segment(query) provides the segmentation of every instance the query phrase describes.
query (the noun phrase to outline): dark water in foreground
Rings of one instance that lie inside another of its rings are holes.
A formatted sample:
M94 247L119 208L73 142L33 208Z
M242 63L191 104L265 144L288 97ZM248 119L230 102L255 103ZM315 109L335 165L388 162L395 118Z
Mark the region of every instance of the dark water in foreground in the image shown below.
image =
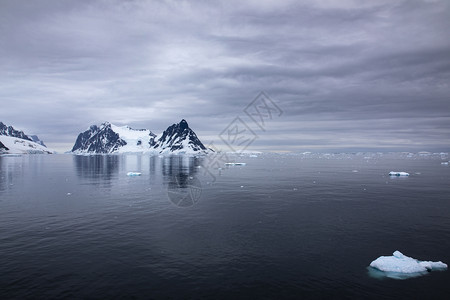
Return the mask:
M342 155L317 157L308 156L268 155L256 157L235 157L233 160L247 162L246 166L211 170L212 175L197 167L203 163L202 159L171 157L162 158L135 155L86 157L66 155L0 157L0 299L172 299L200 298L221 299L303 299L307 298L392 299L446 299L450 293L450 271L432 272L424 276L405 280L379 279L370 276L367 266L380 255L390 255L396 250L421 260L441 260L450 264L450 167L440 165L440 158L419 157ZM391 171L410 171L409 178L388 178L387 173ZM143 176L133 177L125 176L128 171L140 171Z

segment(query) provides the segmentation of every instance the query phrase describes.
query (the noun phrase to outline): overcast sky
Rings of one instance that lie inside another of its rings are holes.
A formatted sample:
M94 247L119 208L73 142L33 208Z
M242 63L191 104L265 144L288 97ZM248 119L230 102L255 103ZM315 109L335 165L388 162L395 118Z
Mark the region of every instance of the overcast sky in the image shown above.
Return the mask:
M70 150L78 134L92 125L107 121L114 124L149 129L158 134L184 117L203 142L221 144L219 135L238 115L258 136L251 149L282 151L351 151L355 150L396 151L450 151L450 1L394 1L349 1L345 0L295 1L84 1L70 0L32 1L0 0L0 121L31 134L37 134L48 146L60 151ZM258 95L263 90L283 112L265 123L265 132L243 113L245 108Z

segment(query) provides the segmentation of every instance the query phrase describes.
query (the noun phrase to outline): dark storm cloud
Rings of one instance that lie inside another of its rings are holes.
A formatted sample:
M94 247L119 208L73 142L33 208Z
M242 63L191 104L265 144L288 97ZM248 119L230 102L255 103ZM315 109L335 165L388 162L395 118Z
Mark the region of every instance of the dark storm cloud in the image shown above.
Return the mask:
M64 150L70 148L78 133L92 124L107 120L118 125L128 124L133 127L146 127L158 133L184 117L204 141L219 140L217 136L236 116L245 116L243 110L261 90L266 90L284 111L283 116L269 123L266 132L258 132L259 138L253 146L262 149L278 150L339 149L397 149L401 150L446 149L450 146L450 86L450 40L448 36L450 3L445 1L245 1L14 1L0 1L0 98L4 107L0 114L0 120L31 133L39 134L49 145Z

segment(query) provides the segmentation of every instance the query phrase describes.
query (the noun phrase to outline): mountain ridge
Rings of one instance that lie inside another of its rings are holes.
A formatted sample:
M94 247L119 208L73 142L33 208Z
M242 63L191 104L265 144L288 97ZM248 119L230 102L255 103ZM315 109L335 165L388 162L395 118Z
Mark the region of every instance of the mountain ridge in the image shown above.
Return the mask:
M8 126L1 122L0 123L0 153L5 154L51 154L56 153L52 150L47 148L43 142L35 135L30 136L26 135L23 131L17 130L12 126Z
M186 120L182 119L179 123L172 124L158 136L148 129L134 129L128 126L119 127L106 121L99 126L95 125L90 126L87 130L79 134L71 152L75 154L101 154L124 153L147 153L170 154L205 154L212 150L206 148L198 138L194 131L190 128Z
M5 125L3 122L0 122L0 135L6 136L15 137L30 141L34 141L22 131L14 129L14 127Z

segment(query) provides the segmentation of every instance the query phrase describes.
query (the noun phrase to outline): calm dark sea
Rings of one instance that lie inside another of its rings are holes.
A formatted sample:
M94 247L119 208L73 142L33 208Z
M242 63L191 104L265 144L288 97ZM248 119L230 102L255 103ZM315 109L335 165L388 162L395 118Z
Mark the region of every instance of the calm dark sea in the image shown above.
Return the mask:
M450 292L450 271L432 272L424 276L402 280L371 277L367 266L380 255L391 255L396 250L420 260L440 260L450 264L450 166L441 165L440 156L419 156L362 154L358 155L285 155L266 154L255 157L229 157L229 161L246 162L246 166L222 166L222 170L198 167L209 163L208 159L130 155L105 156L35 155L16 157L0 157L0 299L310 299L448 299ZM406 178L389 178L388 171L406 171L412 175ZM127 177L129 171L142 172L141 176Z

